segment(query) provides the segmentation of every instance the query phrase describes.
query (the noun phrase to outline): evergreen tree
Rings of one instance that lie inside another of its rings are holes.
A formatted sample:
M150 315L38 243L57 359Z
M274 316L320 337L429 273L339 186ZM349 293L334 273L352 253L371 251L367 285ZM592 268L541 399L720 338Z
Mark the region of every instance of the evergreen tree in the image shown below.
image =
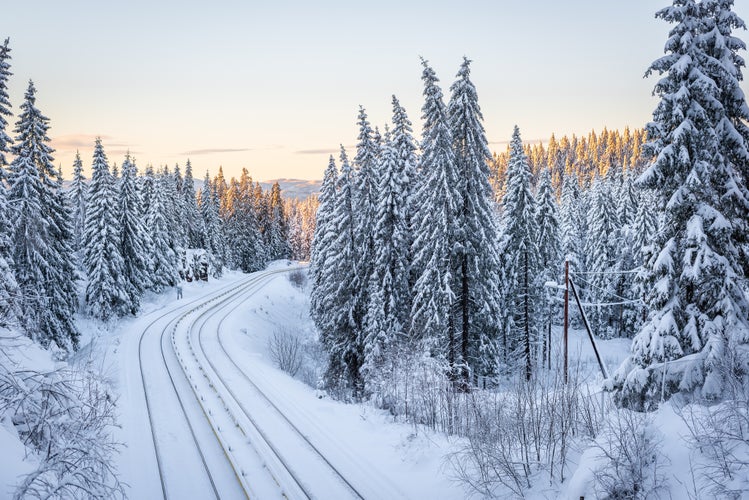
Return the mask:
M609 182L603 181L596 177L590 192L591 202L588 214L588 237L586 243L586 270L589 274L586 282L578 284L587 288L587 297L592 303L601 304L614 301L614 275L618 254L617 250L620 243L617 239L618 225L616 218L616 205L611 193L611 186ZM615 328L612 308L608 306L597 305L588 313L593 331L605 338L613 337Z
M9 40L7 37L1 47L0 45L0 184L5 183L5 167L8 165L6 155L9 151L13 141L6 131L8 125L7 118L12 116L11 107L8 92L8 81L11 74L9 61L11 58L10 53Z
M17 307L18 286L13 273L11 232L13 213L7 202L8 196L6 181L6 169L7 162L5 154L10 152L12 140L6 133L7 122L5 118L11 115L7 87L8 80L11 75L9 61L10 57L9 38L0 47L0 274L3 278L0 282L0 326L6 326L17 319L20 312Z
M369 302L365 324L365 348L363 370L367 383L381 372L386 356L403 336L408 321L410 297L409 281L410 233L407 216L409 208L409 179L404 173L409 159L401 161L399 147L391 138L383 143L377 169L380 174L377 190L377 204L372 231L373 235L374 263L369 279ZM394 121L403 120L403 110L394 98ZM400 123L402 133L405 124Z
M269 201L269 211L270 215L268 227L269 234L268 239L268 246L269 258L273 260L290 258L291 251L289 243L287 221L284 213L284 209L279 182L275 182L271 189Z
M185 174L182 187L183 223L186 232L187 246L190 248L200 248L204 246L204 242L202 238L203 232L202 221L198 209L194 182L191 163L188 158L185 168Z
M215 278L220 277L222 273L224 264L225 246L221 221L219 214L219 204L208 173L207 171L201 192L199 208L204 229L203 238L205 247L210 253L210 261L213 274Z
M247 169L243 169L240 181L232 180L228 194L232 198L231 211L226 226L227 240L233 256L233 264L244 272L254 272L264 268L266 260L265 249L262 236L258 227L254 209L253 190L253 184Z
M354 255L356 270L352 277L355 294L353 301L352 318L354 322L354 328L363 335L364 323L368 305L368 285L373 266L374 252L374 241L372 229L375 223L377 204L377 181L375 171L377 167L378 157L380 150L381 137L372 131L365 109L360 106L358 118L359 131L356 155L353 162L353 178L354 186L353 197L355 251Z
M700 5L703 10L701 31L703 47L708 55L703 70L715 84L723 106L710 108L713 112L711 118L716 128L719 153L729 169L741 174L744 184L736 187L743 190L749 177L749 162L743 151L749 143L749 113L744 92L739 86L743 78L742 70L745 66L745 60L739 55L739 51L746 50L746 44L740 39L732 35L733 30L739 29L746 30L746 23L732 11L734 0L703 0ZM749 276L749 221L742 213L746 211L745 204L749 202L745 193L741 194L728 187L729 201L724 208L732 222L732 238L737 244L744 276ZM729 175L723 173L724 178L730 184Z
M322 182L316 219L316 224L311 254L309 271L311 284L310 303L311 314L319 331L324 333L332 330L331 318L329 313L333 307L329 302L333 297L333 291L337 285L331 263L334 257L332 253L337 235L334 214L337 204L336 185L338 174L334 159L331 154Z
M460 310L461 337L460 342L460 359L463 364L464 383L468 383L468 367L482 374L489 374L493 372L497 357L499 305L501 274L498 246L499 242L489 165L491 155L482 122L483 116L480 110L476 88L470 79L470 61L465 57L452 88L447 113L453 144L458 175L457 189L462 198L460 207L457 258L459 266L456 277L460 287L457 293L457 304Z
M327 314L329 318L325 323L328 328L321 333L321 340L329 355L329 364L326 377L330 386L349 391L357 399L361 394L362 386L360 373L363 357L361 322L354 317L354 313L359 292L356 278L357 268L355 234L355 220L354 175L343 146L341 146L340 164L341 168L337 183L336 205L330 222L335 228L335 235L326 264L336 286L328 300L332 307Z
M149 257L151 250L151 239L143 223L140 196L137 189L137 176L135 163L128 153L122 165L121 178L119 183L118 198L118 220L120 251L123 261L123 269L128 299L128 309L131 314L136 314L140 305L140 299L146 289L151 287L149 272L152 266Z
M143 213L142 214L145 218L148 212L149 212L154 189L155 177L153 166L149 164L145 167L145 171L140 181L140 189Z
M654 243L658 228L657 198L651 190L642 190L638 207L631 233L632 245L637 273L634 277L632 296L641 301L637 308L637 319L636 326L638 331L642 324L647 318L647 309L645 301L648 293L655 284L653 277L649 271L647 265L654 256L655 248Z
M188 227L184 216L185 212L184 196L183 192L184 188L184 183L179 164L176 164L174 170L171 174L165 168L165 174L169 177L168 190L168 196L171 206L173 237L173 248L177 255L183 255L186 248L188 248Z
M639 408L649 407L658 396L679 391L708 398L717 398L722 394L725 358L730 350L745 348L749 341L749 305L742 287L745 267L741 249L749 216L747 189L745 183L749 155L745 138L735 124L749 117L744 96L739 90L740 66L737 50L741 44L725 37L740 20L730 12L731 2L676 0L673 5L658 12L656 16L675 25L669 33L664 56L654 62L648 72L662 75L655 89L660 101L647 128L649 140L645 151L653 160L638 181L658 193L658 207L665 207L664 221L654 243L656 250L647 267L654 285L647 298L651 313L632 343L632 354L618 370L614 382L618 402ZM725 8L717 19L713 6ZM663 363L682 358L682 363Z
M118 213L112 208L117 206L117 200L113 178L110 174L106 156L100 138L96 138L92 167L92 175L86 211L87 215L84 234L85 263L88 279L85 297L91 315L105 321L114 316L120 316L131 310L130 284L125 277L125 264L120 252L121 240Z
M458 191L460 184L446 110L436 74L426 61L422 59L425 103L422 108L424 123L422 131L420 173L423 178L417 197L419 201L416 214L415 230L412 254L418 275L414 285L410 330L413 337L424 341L433 348L434 354L447 360L454 377L462 364L460 341L453 314L453 308L456 303L456 251L461 232L460 219L462 200Z
M167 187L169 180L168 176L162 175L154 180L152 196L146 219L146 225L149 229L152 242L150 261L152 266L150 272L152 289L157 292L161 292L167 287L175 285L177 278L177 255L173 249L168 226L169 222L169 211L165 208L169 201Z
M13 266L20 293L21 320L28 335L46 347L52 342L68 351L77 348L79 334L73 322L73 316L77 303L74 287L75 276L70 245L69 213L65 204L60 173L54 166L48 137L49 121L36 107L36 90L30 81L15 130L18 134L12 151L15 157L10 167L8 199L14 211L11 223Z
M581 206L580 193L578 187L577 179L570 174L564 178L562 190L560 213L561 247L562 257L570 262L574 269L582 270L582 257L584 254L582 245L583 239L583 229L580 224L581 218Z
M86 213L87 193L88 187L85 176L83 174L83 164L79 153L77 150L73 166L73 179L69 191L70 204L72 208L73 246L75 252L79 252L83 249L84 232Z
M541 174L538 186L536 224L538 229L537 238L537 243L539 254L539 265L546 280L555 280L560 273L560 235L559 222L557 216L557 206L551 181L551 173L550 169L544 169Z
M504 346L505 356L516 349L521 348L524 361L526 378L531 379L534 363L534 354L533 350L538 334L537 314L539 303L539 289L541 284L537 282L540 268L537 240L538 229L537 225L535 200L531 191L531 173L521 140L519 128L515 126L510 146L511 151L507 174L507 190L503 200L505 221L504 242L504 250L507 288L505 311L511 314L510 320L506 322L513 329L506 332Z

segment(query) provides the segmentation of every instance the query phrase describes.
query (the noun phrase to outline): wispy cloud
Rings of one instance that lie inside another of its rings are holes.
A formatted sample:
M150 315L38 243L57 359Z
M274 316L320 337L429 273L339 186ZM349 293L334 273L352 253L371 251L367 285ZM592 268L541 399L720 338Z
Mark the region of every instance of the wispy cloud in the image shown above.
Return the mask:
M113 150L108 150L106 151L108 155L124 155L129 153L132 156L136 156L142 153L139 151L135 151L128 149L115 149Z
M87 149L93 147L96 138L100 137L106 149L111 148L120 148L125 150L132 145L120 142L112 142L113 136L104 135L77 133L79 134L73 134L56 136L51 138L51 143L52 147L58 150L64 150ZM110 152L115 153L115 151Z
M336 154L340 152L340 148L336 148L334 149L315 149L301 150L295 151L295 154L306 155L315 155L332 154Z
M180 156L193 156L210 154L242 152L262 150L267 150L280 149L283 147L279 145L269 145L265 146L238 148L211 148L190 150L179 153Z
M181 155L200 155L220 153L225 153L242 152L251 151L253 148L210 148L208 149L203 149L191 150L179 153Z

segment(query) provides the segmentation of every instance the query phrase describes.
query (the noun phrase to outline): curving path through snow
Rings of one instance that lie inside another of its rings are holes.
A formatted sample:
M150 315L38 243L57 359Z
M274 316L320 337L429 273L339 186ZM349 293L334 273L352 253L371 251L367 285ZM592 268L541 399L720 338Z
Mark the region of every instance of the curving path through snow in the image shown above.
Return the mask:
M173 305L140 318L122 336L122 440L128 444L120 467L131 498L212 498L233 499L250 498L323 499L404 498L403 494L390 479L356 457L322 428L304 418L303 410L294 406L251 369L251 363L237 357L222 339L222 325L227 318L242 312L241 305L279 275L299 268L290 267L250 274L184 303Z

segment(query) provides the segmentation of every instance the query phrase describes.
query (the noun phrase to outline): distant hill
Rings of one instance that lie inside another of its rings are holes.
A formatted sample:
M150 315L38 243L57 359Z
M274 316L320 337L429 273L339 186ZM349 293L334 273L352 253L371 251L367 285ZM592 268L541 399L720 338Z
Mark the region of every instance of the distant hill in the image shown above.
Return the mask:
M260 182L264 191L269 191L274 183L278 182L281 188L283 197L290 198L304 199L313 194L318 194L321 186L321 181L317 180L306 180L281 178ZM195 179L194 181L196 192L202 188L203 183L203 179ZM71 181L65 180L62 187L66 190L69 186Z
M304 199L313 194L318 194L321 186L321 181L317 180L311 180L289 179L283 178L281 179L276 179L260 182L263 190L270 190L272 186L275 182L278 182L281 188L282 196L288 198Z

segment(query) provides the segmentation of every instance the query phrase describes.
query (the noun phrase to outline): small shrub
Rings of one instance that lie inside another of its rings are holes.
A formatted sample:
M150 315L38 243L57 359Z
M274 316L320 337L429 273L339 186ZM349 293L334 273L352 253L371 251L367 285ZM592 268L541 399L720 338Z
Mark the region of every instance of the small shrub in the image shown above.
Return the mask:
M666 477L663 472L667 459L661 450L662 446L660 435L653 426L650 415L622 409L611 413L595 446L599 452L599 456L603 461L602 465L594 471L596 490L600 498L615 499L644 499L657 497L659 492L668 488Z
M47 373L0 370L0 418L9 417L24 445L37 453L40 460L37 468L22 479L13 498L33 498L110 499L125 498L124 485L119 481L114 458L121 445L112 440L110 432L116 424L115 403L103 384L92 374L81 370L62 369Z
M307 281L307 274L302 270L297 270L288 274L288 278L291 283L297 288L301 290L305 288Z
M302 344L298 336L288 328L279 328L273 334L268 342L268 348L271 359L275 363L277 367L293 377L296 376L303 364L303 357Z

